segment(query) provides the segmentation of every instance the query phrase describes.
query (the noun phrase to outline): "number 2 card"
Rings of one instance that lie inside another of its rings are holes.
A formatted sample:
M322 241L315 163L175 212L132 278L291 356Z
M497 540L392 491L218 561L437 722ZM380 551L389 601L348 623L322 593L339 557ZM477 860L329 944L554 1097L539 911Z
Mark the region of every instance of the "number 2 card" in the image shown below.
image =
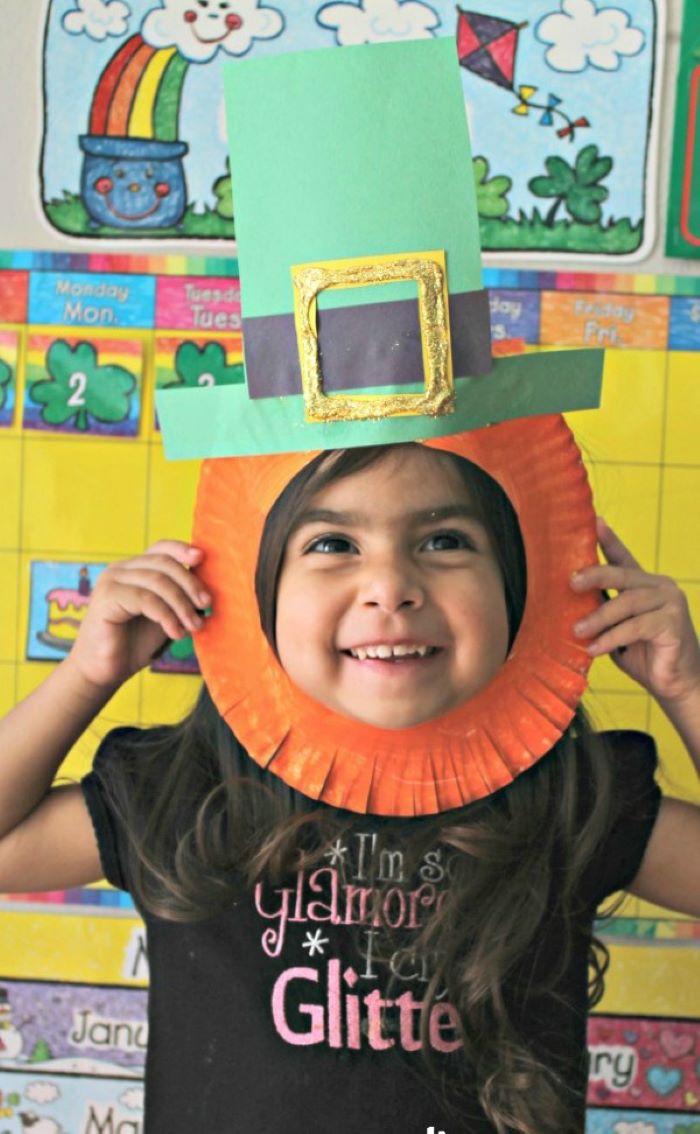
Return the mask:
M28 338L23 424L25 429L64 433L109 436L137 436L139 428L143 366L143 343L136 337L123 338L114 334L101 336L94 332L63 335L59 329L31 332Z

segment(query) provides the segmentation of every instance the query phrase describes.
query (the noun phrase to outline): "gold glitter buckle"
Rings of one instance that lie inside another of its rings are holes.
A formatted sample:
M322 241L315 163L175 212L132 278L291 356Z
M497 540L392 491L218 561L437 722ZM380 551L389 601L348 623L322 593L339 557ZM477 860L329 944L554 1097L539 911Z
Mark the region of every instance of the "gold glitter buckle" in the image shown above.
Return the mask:
M448 302L444 252L434 251L414 254L399 254L303 264L292 267L296 326L306 420L314 422L364 420L407 415L443 415L454 411L454 384L451 360ZM418 308L426 388L420 393L362 394L328 394L324 392L317 328L317 296L324 289L368 286L414 279L418 286Z

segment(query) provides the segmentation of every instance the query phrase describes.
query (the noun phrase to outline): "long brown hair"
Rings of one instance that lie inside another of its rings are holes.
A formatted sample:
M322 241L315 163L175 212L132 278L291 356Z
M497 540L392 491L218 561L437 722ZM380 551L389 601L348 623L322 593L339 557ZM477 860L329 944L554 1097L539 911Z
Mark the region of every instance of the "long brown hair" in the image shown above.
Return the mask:
M458 1078L475 1093L498 1134L573 1134L580 1131L580 1093L534 1054L521 1034L507 994L509 980L556 915L564 936L540 994L552 996L576 944L585 936L591 969L590 1003L600 998L608 954L590 935L590 910L581 906L581 882L588 864L612 823L609 762L603 747L579 710L571 726L549 754L507 788L468 807L423 821L384 824L382 834L388 847L399 837L408 864L418 864L426 851L437 847L451 858L451 880L443 903L411 943L417 952L436 959L422 1011L423 1052L430 1009L445 988L460 1017L463 1045ZM314 803L261 769L247 756L203 689L193 710L180 724L129 735L119 777L107 785L128 832L128 870L135 901L146 911L164 918L190 920L209 916L229 905L233 894L263 878L274 883L319 860L331 840L354 821L352 816ZM256 582L262 629L274 647L276 593L287 539L298 516L322 487L382 459L387 450L375 447L321 455L300 471L270 511L261 542ZM447 454L457 467L489 532L502 571L512 640L522 615L526 586L525 558L517 520L507 497L489 476L465 460Z

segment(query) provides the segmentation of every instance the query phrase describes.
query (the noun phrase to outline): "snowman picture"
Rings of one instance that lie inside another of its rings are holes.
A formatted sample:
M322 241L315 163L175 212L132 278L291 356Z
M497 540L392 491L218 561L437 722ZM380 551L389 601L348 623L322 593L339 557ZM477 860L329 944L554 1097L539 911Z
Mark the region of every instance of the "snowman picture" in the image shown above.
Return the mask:
M21 1054L23 1046L23 1036L12 1021L12 1008L10 1004L6 988L0 988L0 1063L7 1061L16 1061Z
M62 1134L63 1128L52 1118L45 1116L40 1116L31 1110L30 1112L19 1112L18 1115L22 1124L22 1130L36 1134Z

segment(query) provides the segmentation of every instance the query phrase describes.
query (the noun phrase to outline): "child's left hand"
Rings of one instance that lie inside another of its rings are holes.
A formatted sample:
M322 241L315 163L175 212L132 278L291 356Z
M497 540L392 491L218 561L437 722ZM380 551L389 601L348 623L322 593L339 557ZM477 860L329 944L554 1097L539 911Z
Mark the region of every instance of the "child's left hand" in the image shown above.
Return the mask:
M609 653L619 668L649 691L656 699L669 703L683 701L700 687L700 646L691 621L686 598L675 582L667 576L650 574L643 570L623 543L600 517L597 521L597 536L607 563L583 568L572 576L571 587L578 591L598 590L619 592L574 626L574 634L581 639L589 639L587 649L594 657Z

